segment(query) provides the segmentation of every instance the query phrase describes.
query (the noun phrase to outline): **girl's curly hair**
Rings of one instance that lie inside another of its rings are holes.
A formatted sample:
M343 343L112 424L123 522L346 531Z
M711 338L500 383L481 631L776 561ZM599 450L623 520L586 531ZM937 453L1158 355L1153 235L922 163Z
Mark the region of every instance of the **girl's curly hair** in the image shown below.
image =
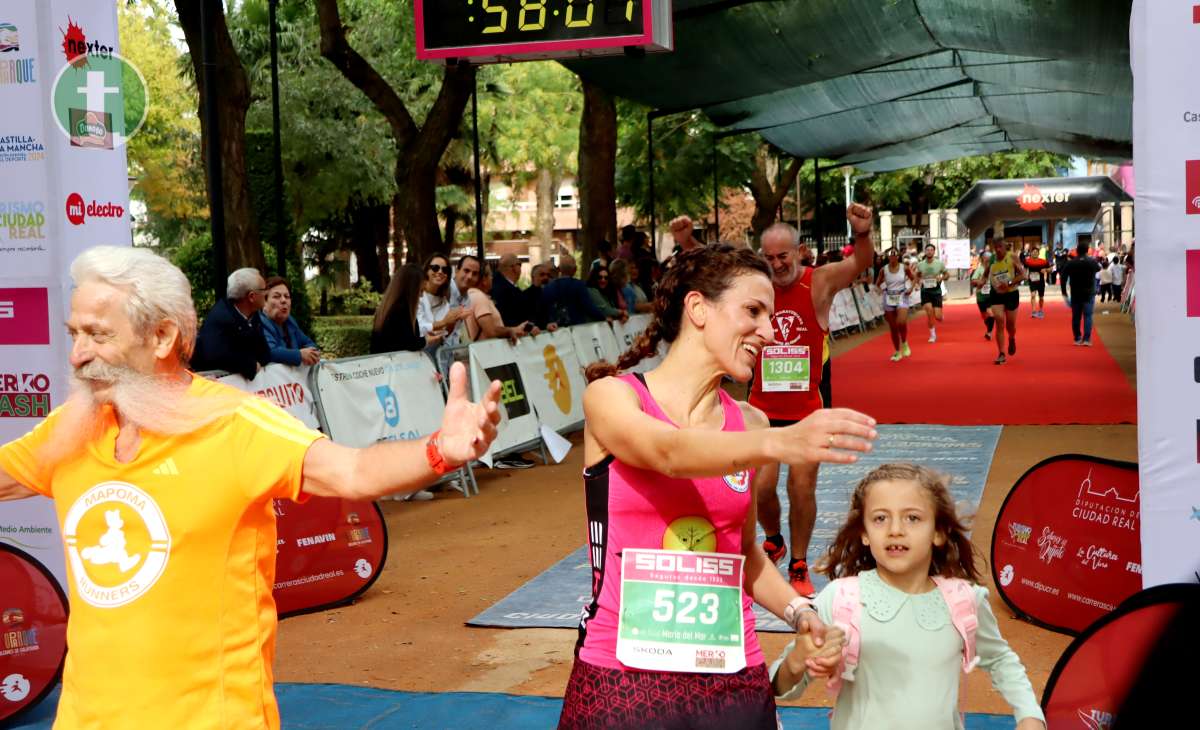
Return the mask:
M935 515L935 530L946 538L942 546L934 546L929 575L962 578L974 583L980 583L980 570L978 564L982 559L968 537L969 522L958 514L948 487L949 478L925 467L909 463L892 463L879 466L866 475L855 488L846 520L817 569L831 578L850 576L877 567L869 547L861 543L865 530L865 498L869 489L877 483L887 481L911 481L921 486L931 498Z

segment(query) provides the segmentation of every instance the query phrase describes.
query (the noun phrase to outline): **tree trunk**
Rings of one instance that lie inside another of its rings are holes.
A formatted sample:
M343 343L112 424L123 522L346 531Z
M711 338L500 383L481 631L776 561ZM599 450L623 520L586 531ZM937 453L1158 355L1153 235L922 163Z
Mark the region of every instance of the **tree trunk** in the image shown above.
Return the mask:
M615 175L617 142L617 117L614 98L598 86L583 79L584 105L581 118L578 159L578 172L580 235L583 262L591 261L596 257L600 240L606 239L615 243L617 239ZM547 248L546 256L553 252Z
M223 12L213 13L215 43L217 100L220 131L220 154L222 167L227 263L230 271L249 266L265 272L266 265L261 242L254 217L246 168L245 117L252 98L246 73L231 39ZM201 3L211 0L176 0L176 10L189 50L197 87L203 90L204 76L201 23ZM199 96L198 112L201 125L201 155L206 154L209 136L205 112L206 102L201 92ZM221 8L221 3L213 2L214 7Z
M751 221L752 236L755 242L759 242L761 235L776 219L778 209L782 200L792 187L803 163L802 159L794 158L774 189L768 179L770 162L766 146L760 148L756 156L756 165L752 171L749 187L755 203L755 208Z
M386 254L388 231L388 205L374 205L370 206L356 207L351 210L350 245L355 255L359 278L369 281L375 292L382 292L386 284L386 258L381 257L381 249Z
M462 216L454 206L448 206L442 210L442 217L444 221L444 248L448 253L453 247L456 235L457 224Z
M439 93L422 126L418 127L398 94L367 60L350 46L340 19L337 0L318 0L317 9L321 36L320 51L338 70L366 96L389 123L397 150L396 179L400 204L396 210L400 231L408 245L407 260L419 262L432 253L446 253L438 223L435 197L437 168L447 146L460 125L465 107L474 88L476 67L458 65L445 67Z
M540 246L544 256L549 255L553 246L555 218L554 214L558 188L561 183L561 172L553 172L547 169L539 169L537 173L536 188L537 207L535 221L534 241Z

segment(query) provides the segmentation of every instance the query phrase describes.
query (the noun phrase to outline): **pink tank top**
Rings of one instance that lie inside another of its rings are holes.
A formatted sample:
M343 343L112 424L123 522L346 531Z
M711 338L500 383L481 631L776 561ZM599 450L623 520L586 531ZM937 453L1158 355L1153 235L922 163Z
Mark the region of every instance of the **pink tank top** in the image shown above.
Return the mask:
M715 550L708 544L701 549L711 552L741 554L743 528L750 506L753 469L722 477L691 479L672 479L660 473L631 467L610 456L584 471L592 582L592 599L582 612L577 657L590 664L613 669L629 669L616 658L621 575L621 555L624 548L674 549L687 544L691 536L716 535ZM757 638L751 598L743 588L742 601L744 616L746 664L750 667L765 663ZM639 373L618 376L637 391L643 411L657 419L674 425L654 400ZM737 403L724 392L718 390L725 416L723 431L745 431L744 419ZM697 532L695 517L713 527ZM694 518L681 525L672 525L682 518Z

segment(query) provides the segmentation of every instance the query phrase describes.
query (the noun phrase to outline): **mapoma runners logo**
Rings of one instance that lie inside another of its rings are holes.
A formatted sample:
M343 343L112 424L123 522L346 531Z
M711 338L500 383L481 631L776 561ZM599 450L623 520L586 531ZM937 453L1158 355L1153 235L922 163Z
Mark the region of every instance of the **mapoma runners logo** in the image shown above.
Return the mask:
M60 27L65 62L54 80L50 97L51 111L58 127L75 147L110 150L126 143L141 127L145 120L150 101L148 87L142 74L132 63L120 56L112 44L88 37L85 29L68 17L66 29Z
M111 481L96 485L79 496L69 508L63 522L63 539L79 597L91 605L100 608L114 608L133 602L152 587L165 570L170 552L171 537L161 510L152 497L141 489L125 482Z

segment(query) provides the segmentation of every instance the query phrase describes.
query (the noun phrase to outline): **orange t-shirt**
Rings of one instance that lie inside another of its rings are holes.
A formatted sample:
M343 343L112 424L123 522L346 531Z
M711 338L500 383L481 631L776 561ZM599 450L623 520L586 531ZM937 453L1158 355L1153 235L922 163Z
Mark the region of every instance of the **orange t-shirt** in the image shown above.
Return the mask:
M166 436L143 431L136 458L125 464L114 457L118 429L111 407L104 407L102 434L52 468L39 462L38 455L61 413L57 408L29 434L0 448L0 467L22 484L54 500L66 551L71 612L67 632L68 651L55 730L114 727L179 728L279 728L279 716L273 692L273 658L277 619L273 596L277 531L272 498L300 499L304 453L321 435L263 399L248 397L235 411L188 435ZM194 376L188 394L220 396L230 387Z

